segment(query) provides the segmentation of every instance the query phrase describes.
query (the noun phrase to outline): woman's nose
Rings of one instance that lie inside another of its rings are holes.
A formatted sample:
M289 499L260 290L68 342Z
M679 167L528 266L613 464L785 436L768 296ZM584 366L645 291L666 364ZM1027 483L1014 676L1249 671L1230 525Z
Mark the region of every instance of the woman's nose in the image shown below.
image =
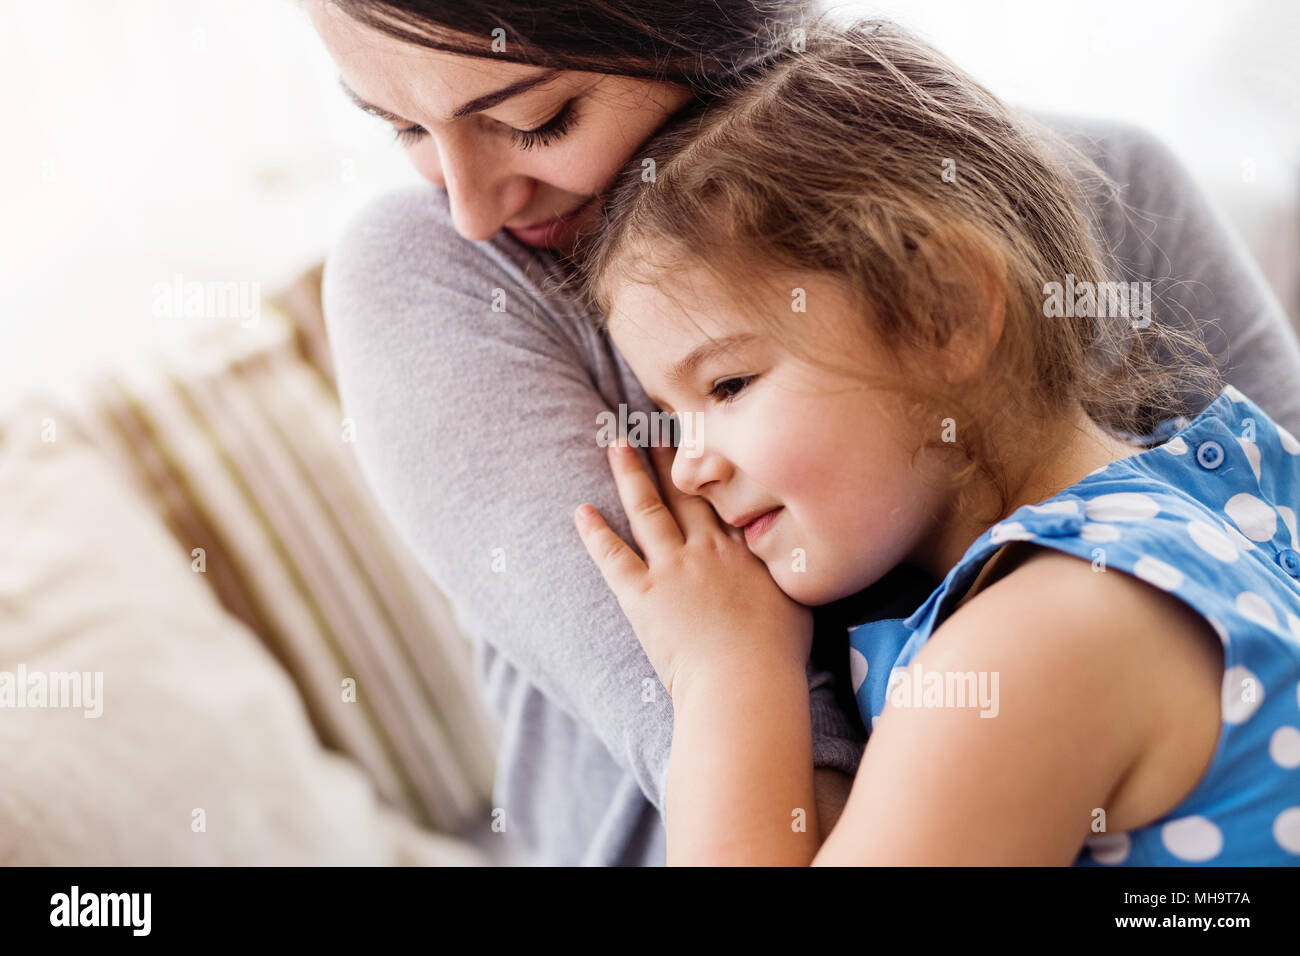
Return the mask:
M446 191L453 223L458 232L468 241L481 241L491 238L527 204L530 190L520 177L505 169L493 158L473 149L471 140L460 137L448 137L430 145L427 156L416 165L423 176Z

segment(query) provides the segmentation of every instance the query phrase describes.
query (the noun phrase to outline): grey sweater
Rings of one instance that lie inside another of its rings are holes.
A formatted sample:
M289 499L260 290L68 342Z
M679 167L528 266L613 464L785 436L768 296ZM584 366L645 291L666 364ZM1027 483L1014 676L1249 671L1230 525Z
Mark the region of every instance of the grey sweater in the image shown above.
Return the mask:
M453 229L444 192L425 186L402 189L371 203L352 221L329 257L324 278L324 307L345 415L355 420L359 463L381 506L434 582L448 595L474 647L478 687L502 730L494 802L516 847L541 864L662 864L665 858L664 791L672 728L672 704L573 527L572 512L582 502L593 503L626 540L632 540L597 436L597 413L626 404L630 412L655 409L610 341L572 303L542 290L542 279L560 268L549 254L524 247L504 232L485 242L466 242ZM1099 227L1116 246L1131 280L1156 279L1156 321L1200 324L1224 375L1288 428L1300 435L1300 349L1279 305L1248 256L1166 148L1136 128L1053 118L1052 122L1121 183L1133 216L1106 209ZM809 664L816 765L855 773L866 737L858 714L834 671Z

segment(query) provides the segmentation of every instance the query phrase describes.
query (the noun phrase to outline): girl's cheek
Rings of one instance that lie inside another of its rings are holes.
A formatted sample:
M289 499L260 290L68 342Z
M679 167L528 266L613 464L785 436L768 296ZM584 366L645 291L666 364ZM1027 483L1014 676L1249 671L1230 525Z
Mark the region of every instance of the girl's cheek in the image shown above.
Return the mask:
M801 461L801 443L797 435L778 429L757 429L739 443L739 447L745 449L744 456L749 462L739 462L741 469L757 483L774 495L782 498L796 493L809 478L811 470L808 463Z
M771 432L763 437L759 446L763 461L762 473L766 478L759 481L772 492L783 498L814 498L833 481L837 472L843 467L843 457L834 443L814 426L810 428L797 427Z

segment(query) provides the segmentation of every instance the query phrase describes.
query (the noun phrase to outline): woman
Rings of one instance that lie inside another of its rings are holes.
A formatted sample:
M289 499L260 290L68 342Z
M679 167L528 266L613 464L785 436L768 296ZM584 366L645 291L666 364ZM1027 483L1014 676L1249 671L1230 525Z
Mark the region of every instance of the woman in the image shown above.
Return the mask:
M365 108L390 122L422 175L436 187L404 190L374 203L353 222L326 267L325 306L345 413L355 421L360 465L392 521L453 605L475 645L478 677L503 729L495 803L507 833L541 863L637 864L664 861L663 794L672 724L671 702L571 525L573 504L590 501L626 541L630 534L598 436L598 414L624 405L629 416L656 410L618 353L575 304L549 289L566 268L564 256L597 201L643 143L679 109L752 76L815 10L806 0L670 0L652 5L612 0L534 4L507 2L369 2L305 0L312 22L338 65L345 90ZM1096 224L1134 281L1155 280L1156 321L1200 325L1226 379L1251 394L1280 424L1300 429L1300 398L1285 389L1300 373L1300 352L1276 301L1168 154L1138 131L1051 121L1121 184L1135 216L1108 205ZM860 757L865 732L828 670L809 665L820 823L828 831ZM857 617L900 584L896 581L825 616L830 624ZM843 628L829 635L843 659Z

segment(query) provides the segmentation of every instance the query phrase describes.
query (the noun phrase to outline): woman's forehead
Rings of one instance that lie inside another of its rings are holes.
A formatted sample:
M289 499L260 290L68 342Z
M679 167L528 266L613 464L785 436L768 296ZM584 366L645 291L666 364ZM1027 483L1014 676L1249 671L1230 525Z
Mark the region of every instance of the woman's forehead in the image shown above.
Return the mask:
M362 107L375 106L409 119L415 114L452 119L458 110L509 85L536 80L549 83L562 76L564 72L492 57L489 40L448 31L446 40L472 48L483 47L485 56L472 56L427 48L388 35L357 21L325 0L315 0L307 5L314 26L339 68L344 88Z

